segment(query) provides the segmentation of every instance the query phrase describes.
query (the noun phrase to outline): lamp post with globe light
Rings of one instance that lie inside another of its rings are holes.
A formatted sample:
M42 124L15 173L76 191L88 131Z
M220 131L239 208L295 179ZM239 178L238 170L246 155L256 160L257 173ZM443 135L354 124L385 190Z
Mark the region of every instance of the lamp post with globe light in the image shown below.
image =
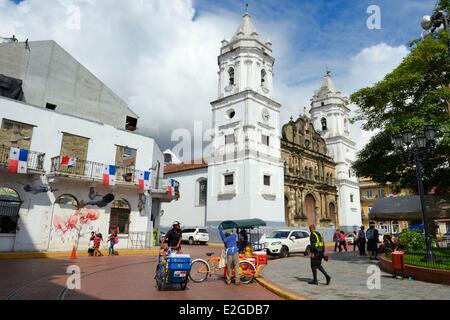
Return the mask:
M422 161L428 156L433 156L436 148L436 132L433 126L429 125L425 129L422 134L413 136L413 132L409 129L404 130L402 133L394 136L394 143L397 150L401 152L404 158L409 162L414 164L416 168L416 176L421 205L422 217L424 227L426 250L425 257L425 261L433 261L432 244L427 217L425 198L425 194L422 177Z
M446 31L449 35L448 46L448 52L450 57L450 19L449 14L447 10L440 10L435 12L432 16L427 15L422 17L421 26L424 30L422 34L423 38Z
M440 33L447 30L448 38L448 56L450 59L450 16L448 10L445 10L441 10L437 11L431 16L427 15L423 16L421 23L421 27L425 30L422 33L422 38L424 39L429 36ZM450 114L450 101L447 101L449 116Z

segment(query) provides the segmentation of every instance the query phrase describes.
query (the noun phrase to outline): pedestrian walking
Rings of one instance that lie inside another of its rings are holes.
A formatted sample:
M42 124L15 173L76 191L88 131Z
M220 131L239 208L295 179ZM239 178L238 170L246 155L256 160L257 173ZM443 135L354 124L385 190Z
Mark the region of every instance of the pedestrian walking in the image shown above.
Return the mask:
M353 251L356 251L356 249L358 246L357 236L357 232L355 231L353 231Z
M115 256L114 246L118 243L119 240L118 237L117 233L111 233L108 240L109 244L109 250L108 255L111 256Z
M366 233L367 241L367 250L369 253L370 260L378 260L378 259L377 255L378 251L379 233L374 224L370 224L370 226Z
M94 248L94 241L96 236L95 232L91 232L91 235L88 246L88 252L89 256L94 256L95 249Z
M339 252L342 252L342 247L344 247L345 251L348 252L347 245L347 243L345 233L344 231L340 231L339 238Z
M94 256L103 256L102 252L100 250L100 245L103 240L102 234L101 233L97 233L94 239Z
M331 278L326 272L322 265L322 261L325 257L325 245L322 234L316 231L315 225L312 225L309 227L310 231L310 235L311 257L311 267L313 275L313 280L307 283L314 285L318 285L317 270L321 271L321 273L325 276L326 280L326 284L329 285L331 281Z
M231 285L231 279L232 269L233 267L235 278L235 285L240 285L239 270L239 258L238 239L238 235L235 233L226 232L225 235L221 226L220 225L218 229L221 238L224 243L226 252L226 281L227 285Z
M339 243L340 231L341 230L337 229L336 230L334 233L333 237L333 241L335 244L334 252L336 252L339 246Z
M366 238L365 227L363 226L362 225L360 229L358 232L357 239L359 250L361 256L365 256L366 254Z

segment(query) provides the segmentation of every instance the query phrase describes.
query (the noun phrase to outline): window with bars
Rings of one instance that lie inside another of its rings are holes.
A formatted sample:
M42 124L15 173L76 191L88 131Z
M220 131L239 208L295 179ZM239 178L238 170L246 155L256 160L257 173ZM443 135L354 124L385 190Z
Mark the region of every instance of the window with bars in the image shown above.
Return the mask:
M224 182L225 186L230 186L234 185L234 174L226 174L224 177Z

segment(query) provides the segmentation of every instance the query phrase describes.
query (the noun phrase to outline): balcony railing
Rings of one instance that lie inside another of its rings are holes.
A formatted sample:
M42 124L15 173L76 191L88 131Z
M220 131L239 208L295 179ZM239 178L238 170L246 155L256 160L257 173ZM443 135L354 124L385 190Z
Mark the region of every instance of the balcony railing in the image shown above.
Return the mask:
M43 172L44 170L44 163L45 155L46 154L33 151L28 151L28 163L27 161L28 172L34 172L32 171L39 172ZM11 147L2 145L0 145L0 167L5 168L9 167L8 166L8 161Z
M55 173L57 174L77 177L84 178L102 180L103 178L104 168L105 164L89 161L77 160L75 166L69 167L61 165L61 157L58 156L51 159L51 173ZM116 166L116 182L128 184L138 184L139 172L135 168L131 167L126 167Z

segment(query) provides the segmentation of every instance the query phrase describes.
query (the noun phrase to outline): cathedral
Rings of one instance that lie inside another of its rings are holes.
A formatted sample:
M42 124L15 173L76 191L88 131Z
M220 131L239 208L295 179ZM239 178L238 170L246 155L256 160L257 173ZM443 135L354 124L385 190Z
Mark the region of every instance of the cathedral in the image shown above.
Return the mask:
M245 13L240 25L231 39L222 41L218 62L218 86L217 99L211 103L212 133L209 158L189 163L180 163L170 151L166 151L167 167L164 178L180 181L180 197L178 201L163 206L162 227L168 227L174 220L181 221L186 226L201 226L214 225L223 220L257 218L265 220L269 226L305 226L312 223L325 227L341 225L352 227L361 223L352 217L353 213L361 219L360 210L356 206L359 202L359 188L356 177L343 175L343 170L351 174L350 165L354 155L354 143L349 139L348 119L349 115L348 102L334 87L330 74L326 75L323 85L312 99L311 118L304 116L281 127L280 113L281 105L273 99L273 67L275 62L270 41L263 41L253 23L250 15ZM355 206L347 204L350 196Z
M337 208L338 199L335 176L336 165L332 157L327 155L327 147L325 141L315 129L310 119L306 115L299 117L295 122L291 117L291 121L283 126L281 144L283 158L285 162L285 179L284 183L285 197L285 218L287 226L306 227L312 224L324 227L328 227L332 224L336 226L339 222Z

